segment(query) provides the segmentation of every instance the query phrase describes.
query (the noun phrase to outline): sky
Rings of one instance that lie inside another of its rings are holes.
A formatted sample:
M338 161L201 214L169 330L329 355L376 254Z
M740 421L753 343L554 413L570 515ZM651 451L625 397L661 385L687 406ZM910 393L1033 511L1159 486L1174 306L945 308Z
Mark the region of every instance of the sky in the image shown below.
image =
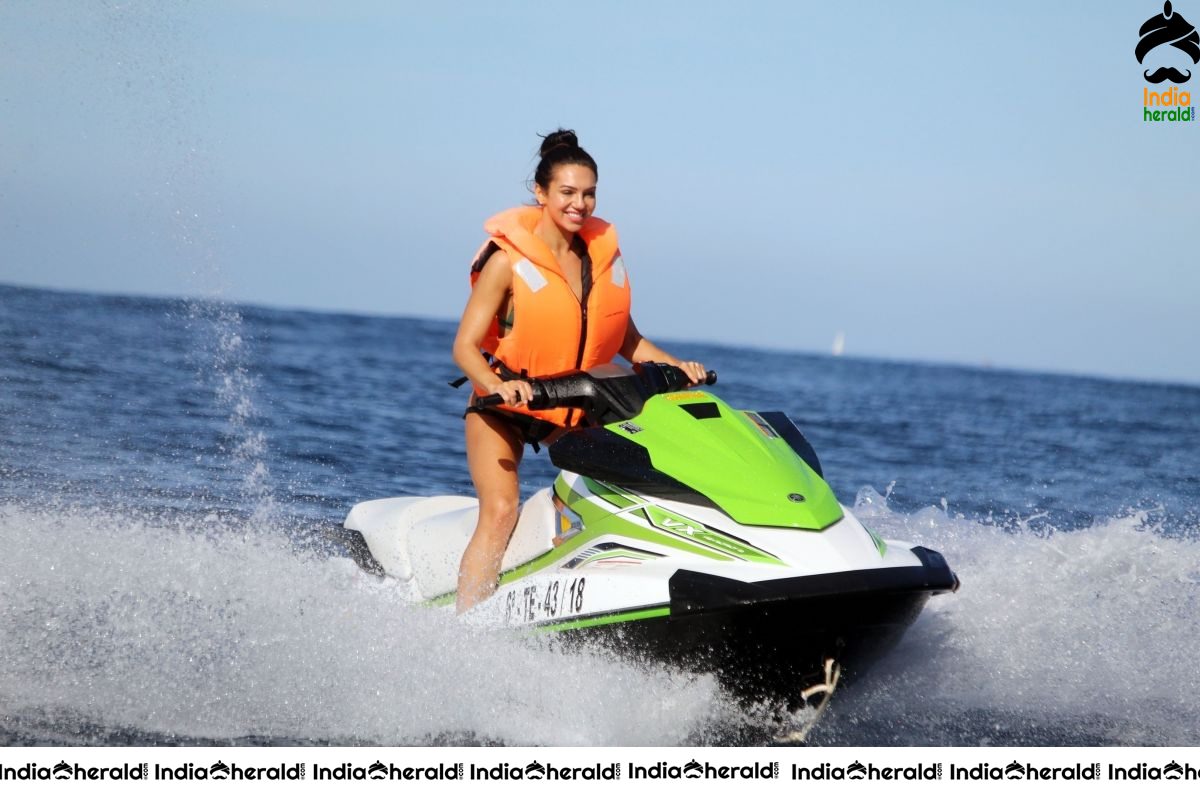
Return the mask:
M598 215L616 223L634 289L634 316L646 336L823 353L844 333L846 355L1200 383L1199 122L1144 122L1144 68L1133 56L1141 24L1164 9L1158 2L865 2L341 3L251 0L84 2L0 2L0 283L95 292L210 297L280 307L457 320L467 299L469 260L481 242L484 218L526 201L540 133L568 126L600 164ZM1197 74L1190 83L1200 105L1200 69L1182 51L1160 46L1151 57ZM1200 0L1178 0L1173 11L1200 25Z

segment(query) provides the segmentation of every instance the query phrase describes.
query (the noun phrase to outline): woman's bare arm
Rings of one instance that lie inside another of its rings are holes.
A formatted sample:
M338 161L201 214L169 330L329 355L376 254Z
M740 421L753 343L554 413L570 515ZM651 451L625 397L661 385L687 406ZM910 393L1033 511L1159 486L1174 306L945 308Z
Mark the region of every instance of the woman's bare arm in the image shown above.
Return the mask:
M478 389L489 394L501 394L507 404L514 405L533 398L530 384L522 380L504 381L492 370L479 350L482 340L504 304L512 288L512 273L508 255L503 251L496 251L487 260L473 288L459 325L453 347L453 356L456 364Z
M652 361L671 364L684 370L694 384L704 380L706 376L706 371L700 363L692 361L683 361L665 351L643 336L638 330L632 317L630 316L620 354L632 363L639 363Z

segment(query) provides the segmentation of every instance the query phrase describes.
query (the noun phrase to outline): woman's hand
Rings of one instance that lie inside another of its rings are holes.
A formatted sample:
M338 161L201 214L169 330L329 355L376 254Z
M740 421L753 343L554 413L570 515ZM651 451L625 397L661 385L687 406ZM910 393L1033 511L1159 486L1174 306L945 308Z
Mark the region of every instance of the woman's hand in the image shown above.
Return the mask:
M694 385L703 383L707 377L707 371L701 363L693 361L678 361L673 363L686 374Z
M532 385L526 380L510 380L500 382L490 388L488 393L499 395L503 398L506 405L515 406L528 403L533 397Z

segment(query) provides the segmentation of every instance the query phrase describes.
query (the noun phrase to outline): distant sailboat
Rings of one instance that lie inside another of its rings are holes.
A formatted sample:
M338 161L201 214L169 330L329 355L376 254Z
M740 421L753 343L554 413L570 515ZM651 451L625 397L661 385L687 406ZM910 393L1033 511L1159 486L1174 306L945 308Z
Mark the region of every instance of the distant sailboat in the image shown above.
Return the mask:
M845 335L844 331L838 331L836 334L832 344L832 356L840 356L843 354L845 347Z

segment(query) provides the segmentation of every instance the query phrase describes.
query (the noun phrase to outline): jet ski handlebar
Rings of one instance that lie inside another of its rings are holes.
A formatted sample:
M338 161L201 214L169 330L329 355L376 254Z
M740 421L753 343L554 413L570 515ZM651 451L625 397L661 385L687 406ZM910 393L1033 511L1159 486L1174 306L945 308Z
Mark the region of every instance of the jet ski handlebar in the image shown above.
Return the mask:
M646 400L658 394L683 390L691 385L690 379L682 369L668 364L648 362L634 365L632 370L613 364L608 364L585 371L578 371L551 377L527 379L533 388L533 397L526 407L535 410L562 407L582 409L593 424L604 424L630 419L640 413ZM477 398L475 404L478 408L502 405L504 400L500 395L493 394ZM701 384L711 385L717 382L717 372L709 370Z

